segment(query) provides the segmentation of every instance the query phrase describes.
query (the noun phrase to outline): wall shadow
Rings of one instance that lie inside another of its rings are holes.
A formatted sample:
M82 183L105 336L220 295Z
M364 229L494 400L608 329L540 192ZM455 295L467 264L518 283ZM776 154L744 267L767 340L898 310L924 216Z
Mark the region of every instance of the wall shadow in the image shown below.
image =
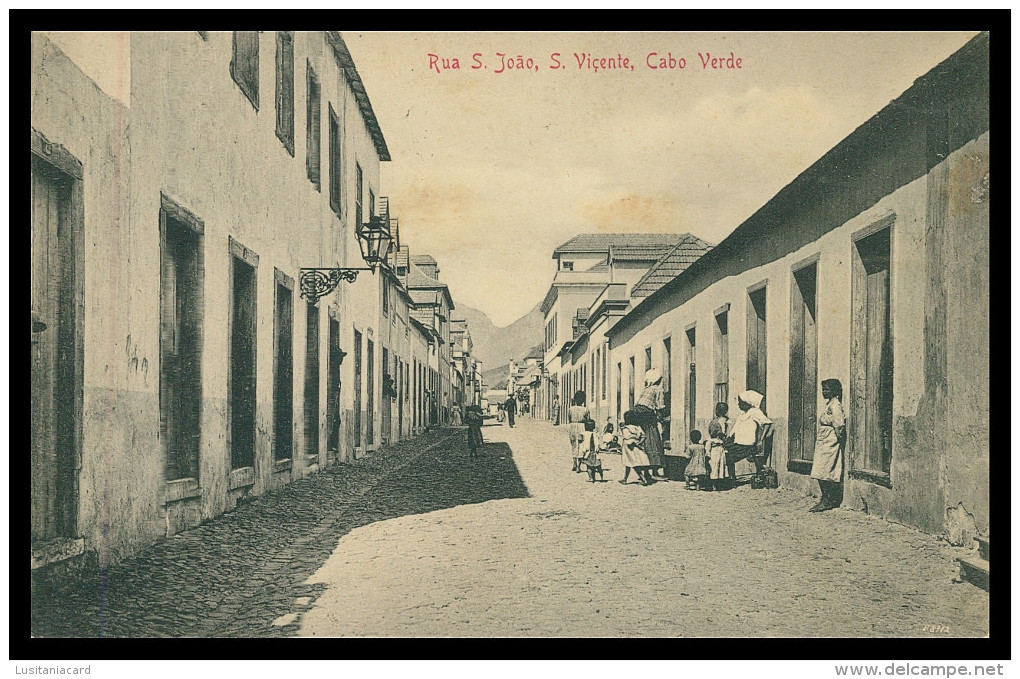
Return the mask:
M260 497L198 527L147 548L135 556L93 573L32 588L32 636L84 638L107 637L279 637L296 635L302 611L313 606L324 586L304 583L331 556L341 538L355 528L384 520L493 500L530 497L507 443L486 443L477 459L468 459L465 430L443 429L397 444L364 459L337 465Z

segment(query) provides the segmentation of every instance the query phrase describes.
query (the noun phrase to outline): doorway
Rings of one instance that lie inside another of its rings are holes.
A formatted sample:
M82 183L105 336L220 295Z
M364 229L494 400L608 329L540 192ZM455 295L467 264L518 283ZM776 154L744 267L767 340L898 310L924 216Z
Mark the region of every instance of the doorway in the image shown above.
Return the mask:
M815 445L817 408L817 337L816 314L817 264L812 263L793 272L791 288L791 322L789 419L790 417L788 463L790 471L809 473Z
M327 451L331 461L338 461L340 457L341 425L340 407L341 373L340 325L337 311L333 308L329 308L328 357L327 396L326 400L328 435Z
M231 469L254 467L255 443L256 336L256 269L248 257L239 257L236 252L239 245L232 241L231 269L232 287L230 326L230 431Z
M79 200L80 178L63 172L40 158L32 156L31 258L32 262L31 302L32 306L31 419L31 532L33 545L56 538L75 536L77 520L77 463L79 447L81 372L81 337L78 328L81 319L76 307L80 297L80 246L75 240L80 227ZM38 140L33 132L33 147Z

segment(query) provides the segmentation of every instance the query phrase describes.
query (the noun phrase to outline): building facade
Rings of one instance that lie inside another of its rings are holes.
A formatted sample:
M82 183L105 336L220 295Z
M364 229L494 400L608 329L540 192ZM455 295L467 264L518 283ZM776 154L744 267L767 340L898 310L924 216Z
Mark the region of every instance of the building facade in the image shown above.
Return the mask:
M632 287L639 282L656 262L687 239L697 239L689 234L612 234L593 233L577 235L554 250L553 257L557 263L557 271L541 306L545 321L543 366L547 372L536 391L537 402L547 418L565 420L570 401L576 391L584 389L590 399L593 369L587 350L574 345L579 339L582 345L592 346L587 337L587 322L593 302L612 284L620 285L628 297Z
M684 444L691 429L706 430L716 402L727 402L734 413L736 393L751 388L765 395L764 409L776 425L771 454L782 486L815 493L810 473L820 403L820 380L834 378L842 382L848 425L844 505L908 524L961 545L989 530L988 439L989 199L988 37L983 34L932 70L793 181L712 250L635 305L608 332L611 360L623 374L614 381L618 400L632 404L630 382L650 364L668 374L674 448Z
M391 157L360 77L339 32L234 32L96 34L88 45L117 55L127 76L107 85L68 56L77 33L32 35L32 535L34 568L82 555L96 555L101 564L116 562L142 547L228 511L238 503L418 431L412 402L425 333L413 327L413 301L403 282L383 265L313 301L302 296L301 269L313 267L364 267L356 232L374 215L389 215L380 190L379 167Z

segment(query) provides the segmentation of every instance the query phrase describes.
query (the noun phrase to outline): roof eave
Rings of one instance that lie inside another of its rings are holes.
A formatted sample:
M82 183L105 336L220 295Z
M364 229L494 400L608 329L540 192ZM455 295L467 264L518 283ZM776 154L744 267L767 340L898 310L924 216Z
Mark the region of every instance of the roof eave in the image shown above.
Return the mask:
M326 31L327 41L333 49L336 58L352 90L378 154L380 161L390 161L391 157L380 126L370 102L366 89L358 73L352 57L339 31Z

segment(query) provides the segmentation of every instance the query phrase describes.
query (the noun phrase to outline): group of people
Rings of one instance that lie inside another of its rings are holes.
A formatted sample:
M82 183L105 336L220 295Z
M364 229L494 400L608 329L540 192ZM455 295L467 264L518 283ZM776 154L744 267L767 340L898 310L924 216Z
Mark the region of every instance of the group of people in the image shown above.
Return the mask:
M773 432L773 423L761 408L765 396L753 390L745 390L737 396L738 415L731 420L727 402L717 403L705 438L700 430L689 431L689 443L681 454L683 473L688 488L700 490L724 490L732 487L736 478L736 463L746 459L754 465L756 479L763 479L764 447ZM642 486L668 479L664 473L664 451L659 422L666 412L660 372L653 368L645 374L645 386L633 408L624 413L619 435L624 471L619 483L627 484L632 470ZM821 500L808 511L819 512L838 507L842 501L842 483L846 437L846 423L842 403L842 383L836 379L826 379L820 384L825 407L819 418L811 475L820 484ZM574 472L588 471L589 481L594 482L596 473L602 477L600 447L595 444L595 423L587 409L585 391L577 391L567 412L568 430ZM603 430L603 443L616 440L611 418Z

